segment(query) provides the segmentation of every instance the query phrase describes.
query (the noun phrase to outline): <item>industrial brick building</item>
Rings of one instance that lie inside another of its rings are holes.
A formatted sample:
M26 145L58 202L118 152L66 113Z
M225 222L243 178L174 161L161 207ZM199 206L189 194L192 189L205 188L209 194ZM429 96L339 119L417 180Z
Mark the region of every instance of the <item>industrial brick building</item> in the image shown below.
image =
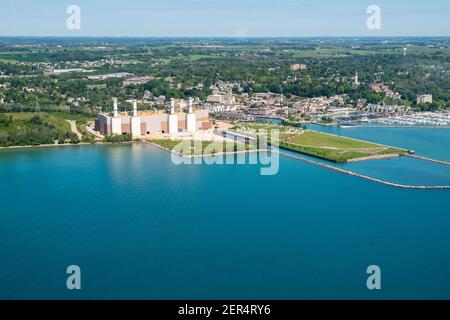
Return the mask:
M189 132L193 133L200 130L207 130L212 128L209 118L209 114L207 110L193 110L191 100L187 110L182 110L176 113L173 101L169 112L163 111L137 111L137 102L135 102L132 113L124 112L118 113L117 100L114 100L114 107L112 113L104 113L97 115L95 122L95 130L104 135L112 135L131 134L135 137L143 136L151 134L174 134L182 132Z

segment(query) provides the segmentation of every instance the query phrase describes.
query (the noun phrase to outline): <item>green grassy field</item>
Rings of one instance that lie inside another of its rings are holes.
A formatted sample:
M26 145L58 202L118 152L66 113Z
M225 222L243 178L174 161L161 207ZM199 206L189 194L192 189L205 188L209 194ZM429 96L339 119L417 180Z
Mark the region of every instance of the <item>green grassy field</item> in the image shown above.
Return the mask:
M156 144L162 147L170 150L174 150L178 146L183 143L184 144L181 152L185 155L194 155L211 154L225 152L232 152L242 150L249 150L250 146L240 143L236 143L232 144L231 150L227 150L227 146L223 143L217 142L202 141L204 142L196 141L167 140L160 139L162 140L152 140L151 142Z
M283 53L296 58L330 58L342 56L361 55L372 55L377 53L373 51L360 50L341 48L315 48L317 49L299 50L290 50Z
M45 113L39 113L43 118L48 120L51 123L55 125L62 130L70 130L70 124L65 120L72 120L76 121L78 130L83 134L88 134L84 128L88 121L94 120L94 118L86 115L73 113L57 112ZM6 113L3 115L11 115L13 118L13 120L29 120L36 114L31 112L18 112L16 113Z
M13 63L17 62L17 60L11 59L6 59L0 58L0 63Z
M215 55L207 54L193 54L185 57L183 58L186 58L192 61L197 61L205 59L214 59L221 58Z
M70 124L63 118L62 114L55 113L55 114L42 113L38 115L42 118L42 119L55 126L58 130L65 131L70 131ZM6 113L1 115L6 116L11 116L13 121L13 125L16 125L19 129L21 124L32 119L36 114L29 112L24 112L22 113ZM5 129L4 125L2 129Z
M49 112L51 113L44 112L40 112L39 115L60 120L64 120L87 121L95 119L92 117L81 114L74 113L56 112ZM6 113L0 113L1 114L6 115L10 115L16 120L24 120L31 119L37 113L31 112L10 112Z
M307 130L278 125L251 123L246 123L238 125L230 130L246 135L254 137L259 134L261 134L261 130L266 130L267 136L259 136L269 140L274 139L271 135L271 131L276 130L279 132L279 146L282 148L336 162L347 162L354 159L390 155L401 155L407 153L407 150L400 149L364 141Z
M257 123L240 123L240 124L233 128L232 130L238 130L240 129L246 131L250 130L259 131L264 131L264 130L269 133L274 130L276 130L281 134L295 131L296 132L300 129L296 128L295 128L291 126L284 126L275 124Z
M47 114L17 113L19 114L0 114L0 147L21 146L38 145L55 144L56 142L60 144L65 143L78 143L80 142L74 133L71 132L69 122Z
M83 138L84 142L92 142L91 140L94 138L86 129L87 122L95 120L94 117L89 116L81 114L73 113L57 112L53 112L48 114L58 119L63 120L67 123L68 122L64 120L72 120L76 121L78 131L83 135Z
M306 131L302 134L282 134L280 138L280 147L332 161L337 162L347 162L353 159L376 156L389 155L402 155L407 151L399 149L367 142L311 131Z
M82 135L82 142L92 142L93 138L84 128L87 122L92 119L88 116L77 114L72 114L61 112L47 113L17 112L15 113L0 113L0 146L4 147L13 146L17 146L47 144L54 144L56 140L59 143L76 143L80 142L78 138L71 130L70 124L67 120L75 120L77 124L78 129Z
M370 50L371 49L365 50L345 48L315 48L317 49L299 50L289 50L284 53L292 56L296 58L330 58L342 56L364 56L380 54L380 51L376 49ZM447 48L442 49L440 48L432 48L420 46L409 46L407 49L407 54L424 54L443 53L448 54L450 50ZM403 46L397 46L399 47L387 48L383 48L382 54L399 55L403 55Z
M196 62L202 60L207 60L218 59L222 57L210 54L193 54L191 55L183 56L179 56L164 58L159 59L157 60L166 64L179 61L187 61Z

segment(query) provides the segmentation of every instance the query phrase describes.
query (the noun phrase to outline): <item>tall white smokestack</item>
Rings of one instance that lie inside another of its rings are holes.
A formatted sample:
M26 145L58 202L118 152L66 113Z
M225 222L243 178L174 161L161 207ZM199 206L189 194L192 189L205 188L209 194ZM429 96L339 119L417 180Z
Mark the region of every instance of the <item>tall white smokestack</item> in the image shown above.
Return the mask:
M172 97L171 101L171 105L170 114L174 114L175 112L175 101Z
M193 99L191 98L189 98L189 109L187 114L186 115L186 131L191 133L196 132L196 116L194 112L193 114Z
M133 117L137 117L138 116L137 101L138 100L134 100L133 103Z
M189 109L188 113L193 113L193 99L191 98L189 98Z
M117 98L113 98L113 117L118 117L118 102Z

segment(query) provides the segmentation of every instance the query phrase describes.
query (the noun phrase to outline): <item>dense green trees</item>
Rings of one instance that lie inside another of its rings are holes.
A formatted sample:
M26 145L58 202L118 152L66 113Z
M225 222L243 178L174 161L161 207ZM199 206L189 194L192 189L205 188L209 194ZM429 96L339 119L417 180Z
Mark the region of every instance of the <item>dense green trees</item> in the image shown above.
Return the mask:
M437 103L433 106L419 106L415 109L431 109L449 107L450 93L450 77L448 71L450 64L449 42L445 40L407 39L413 45L407 55L403 55L404 40L398 39L387 44L375 39L337 41L333 39L318 41L311 39L223 39L193 40L147 39L109 39L107 48L100 39L81 39L75 42L68 42L64 39L42 39L37 49L32 47L16 48L15 43L0 43L0 51L7 52L0 57L26 63L12 63L0 62L0 72L10 77L0 79L0 84L9 83L11 87L1 90L6 103L32 107L76 109L85 112L89 110L110 110L112 97L119 97L122 106L126 99L141 98L147 89L155 96L163 95L169 98L183 98L194 96L204 99L211 92L209 87L220 80L240 83L241 89L234 92L272 92L303 97L328 96L347 93L353 101L363 98L374 104L385 100L384 95L372 92L368 84L382 81L401 94L405 104L414 104L418 94L432 93ZM43 67L31 62L47 62L62 67L76 67L85 62L97 62L101 60L125 61L132 64L106 64L94 67L94 75L117 72L129 72L139 76L153 76L157 79L143 85L122 87L122 79L113 78L101 81L87 79L86 74L66 74L58 76L44 76ZM295 63L307 64L307 69L294 72L289 67ZM357 71L361 86L354 86L352 78ZM34 92L28 92L25 88L35 88ZM102 83L105 87L91 87ZM69 103L70 98L80 100Z
M8 115L0 114L0 125L7 128L8 127L12 124L13 120L11 115Z
M34 145L53 144L56 142L60 144L67 143L71 143L78 144L80 141L76 134L61 127L41 116L37 115L34 116L29 119L22 119L16 120L10 115L0 114L0 147Z
M120 143L132 141L133 139L131 134L126 134L122 135L112 135L106 136L105 135L104 142L113 143Z

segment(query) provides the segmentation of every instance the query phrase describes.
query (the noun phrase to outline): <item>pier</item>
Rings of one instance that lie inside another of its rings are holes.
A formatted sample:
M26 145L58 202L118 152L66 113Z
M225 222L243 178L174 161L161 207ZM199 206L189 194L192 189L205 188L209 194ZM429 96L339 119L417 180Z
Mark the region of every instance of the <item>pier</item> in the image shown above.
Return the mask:
M411 158L419 159L420 160L427 161L444 165L449 166L450 166L450 162L442 161L443 160L438 160L421 156L409 154L405 156L407 156Z
M405 189L450 189L450 185L444 186L422 186L404 185L391 182L367 176L353 172L315 161L283 152L277 151L272 150L272 152L276 152L281 155L290 158L298 160L312 164L318 166L332 170L337 172L367 180L381 184L393 187Z
M271 152L274 152L286 157L298 160L317 166L335 171L344 174L356 177L370 181L389 186L397 188L406 189L450 189L450 185L436 186L409 185L405 185L391 182L376 178L364 175L351 171L343 169L330 165L320 162L312 160L299 156L287 153L279 150L271 149ZM411 154L412 153L407 153L405 156L422 160L441 164L450 166L449 162L442 161L424 157ZM234 136L247 141L255 141L255 138L229 131L223 131L222 134Z

